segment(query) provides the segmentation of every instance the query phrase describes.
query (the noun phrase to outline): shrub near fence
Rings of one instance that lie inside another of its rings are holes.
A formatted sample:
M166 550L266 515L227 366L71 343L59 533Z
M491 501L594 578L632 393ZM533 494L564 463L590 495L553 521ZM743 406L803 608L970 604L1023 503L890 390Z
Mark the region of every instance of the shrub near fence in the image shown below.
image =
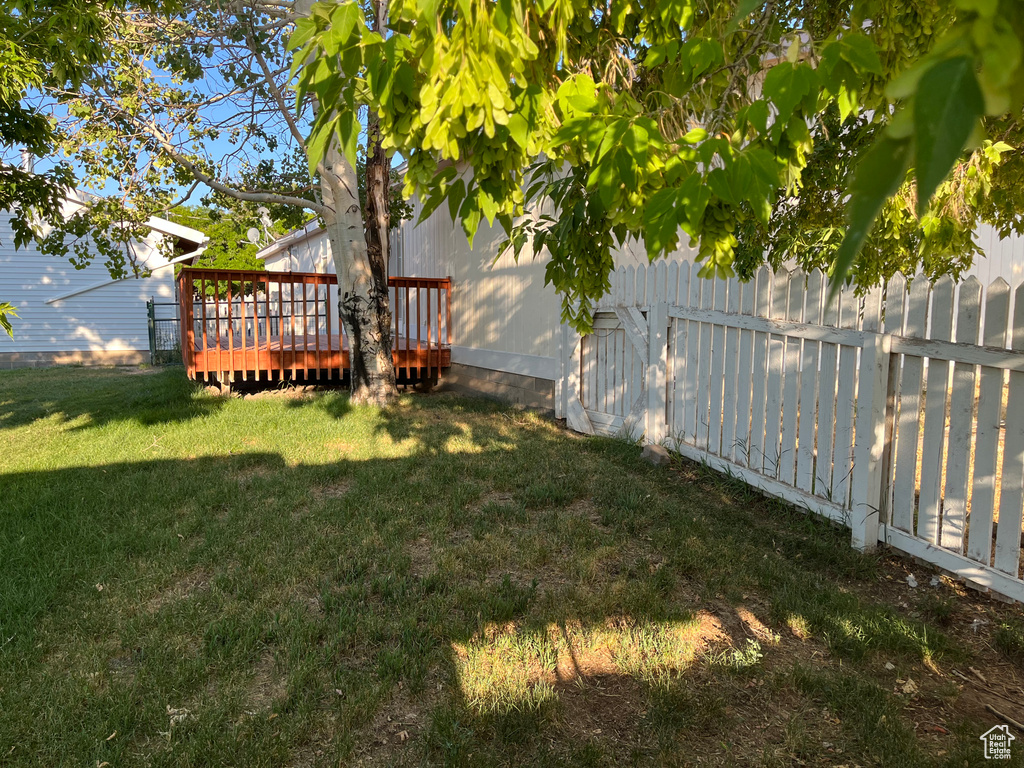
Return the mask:
M870 550L879 540L987 589L1024 602L1020 555L1024 482L1024 283L1014 291L1001 279L985 289L973 277L957 287L948 277L932 284L922 276L909 281L900 276L860 298L849 289L827 304L828 284L822 274L761 270L752 281L698 279L696 265L675 262L615 271L612 292L599 303L593 334L581 338L564 326L557 410L576 431L625 435L668 446L775 495L850 526L853 546Z

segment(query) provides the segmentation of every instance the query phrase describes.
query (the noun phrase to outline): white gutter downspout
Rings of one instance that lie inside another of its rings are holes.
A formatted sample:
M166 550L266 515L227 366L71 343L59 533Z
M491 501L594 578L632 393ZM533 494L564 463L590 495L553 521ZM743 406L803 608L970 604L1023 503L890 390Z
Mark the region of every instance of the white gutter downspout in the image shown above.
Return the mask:
M110 279L88 286L45 300L43 303L48 305L104 287L119 282L131 279L136 279L133 277ZM151 274L184 261L193 259L199 256L206 250L207 246L203 246L192 252L185 254L154 268L150 272Z

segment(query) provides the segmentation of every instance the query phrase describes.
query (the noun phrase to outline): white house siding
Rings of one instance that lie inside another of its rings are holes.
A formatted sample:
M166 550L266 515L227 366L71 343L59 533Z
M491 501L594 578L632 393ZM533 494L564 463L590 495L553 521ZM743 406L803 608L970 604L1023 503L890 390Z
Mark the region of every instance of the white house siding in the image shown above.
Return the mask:
M976 231L976 240L985 252L985 257L976 260L972 267L961 275L961 281L973 276L984 286L989 286L993 280L1001 277L1012 286L1016 286L1024 277L1024 238L1014 235L1005 239L1000 239L998 232L993 226L983 225Z
M561 302L553 287L545 285L546 253L535 259L527 248L517 263L508 249L495 261L504 233L500 227L481 226L471 250L459 225L453 225L446 208L442 208L423 223L405 222L396 239L397 261L404 275L453 278L452 316L454 361L469 360L497 363L504 358L508 362L498 370L527 370L533 376L554 378L558 353ZM649 263L642 243L631 243L615 253L615 267ZM673 259L692 258L692 251L685 248L671 255ZM486 356L485 351L499 354Z
M323 230L319 228L314 219L301 230L287 235L261 251L267 270L283 272L334 273L329 242Z
M168 266L143 279L132 278L102 286L52 304L45 303L49 299L110 280L106 267L100 262L78 271L66 259L42 255L31 245L15 251L9 214L0 212L0 299L14 304L20 316L13 320L15 335L13 340L0 332L0 367L78 362L89 363L134 363L148 360L149 345L146 302L150 297L172 302L175 296L173 267ZM161 235L155 233L137 246L138 261L151 269L168 263L155 247Z
M544 284L547 254L535 259L527 249L517 263L508 250L495 260L504 234L500 227L481 226L471 249L459 224L453 225L445 206L420 225L416 223L422 205L414 203L414 219L405 222L392 233L391 275L453 278L451 318L452 354L453 367L446 379L466 383L466 388L506 396L528 405L550 407L560 345L560 299L553 288ZM322 230L309 230L286 236L260 253L269 271L334 272L326 236ZM643 245L634 243L615 253L615 267L648 263ZM684 248L672 258L692 258L692 251ZM417 316L413 299L409 316ZM405 308L395 308L402 315Z

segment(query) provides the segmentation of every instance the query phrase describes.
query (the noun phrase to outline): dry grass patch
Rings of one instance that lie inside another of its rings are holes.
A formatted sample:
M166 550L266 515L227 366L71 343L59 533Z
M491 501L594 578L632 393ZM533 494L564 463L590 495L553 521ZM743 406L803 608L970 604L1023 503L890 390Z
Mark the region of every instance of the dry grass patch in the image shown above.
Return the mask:
M352 485L351 479L339 479L329 482L320 484L310 489L310 495L316 499L340 499L346 496L350 492Z
M283 701L287 693L287 678L279 668L274 652L270 649L266 649L253 669L251 677L245 689L244 699L246 712L252 715L258 714L273 707L277 703Z
M204 568L196 568L179 577L166 588L162 590L148 600L145 605L145 610L149 613L155 613L165 607L189 599L195 595L209 590L212 576L209 571Z

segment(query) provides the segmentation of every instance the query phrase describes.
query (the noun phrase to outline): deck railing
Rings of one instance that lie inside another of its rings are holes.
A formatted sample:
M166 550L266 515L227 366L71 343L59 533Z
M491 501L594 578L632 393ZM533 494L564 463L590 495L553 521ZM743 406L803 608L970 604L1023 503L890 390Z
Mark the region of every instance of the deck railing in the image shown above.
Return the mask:
M288 374L319 378L341 376L349 364L348 341L338 313L338 290L336 276L327 274L184 268L178 276L183 361L191 378L205 378L209 373L220 377L267 378ZM390 277L388 281L392 313L392 341L397 375L409 381L435 376L450 360L451 324L451 278Z

